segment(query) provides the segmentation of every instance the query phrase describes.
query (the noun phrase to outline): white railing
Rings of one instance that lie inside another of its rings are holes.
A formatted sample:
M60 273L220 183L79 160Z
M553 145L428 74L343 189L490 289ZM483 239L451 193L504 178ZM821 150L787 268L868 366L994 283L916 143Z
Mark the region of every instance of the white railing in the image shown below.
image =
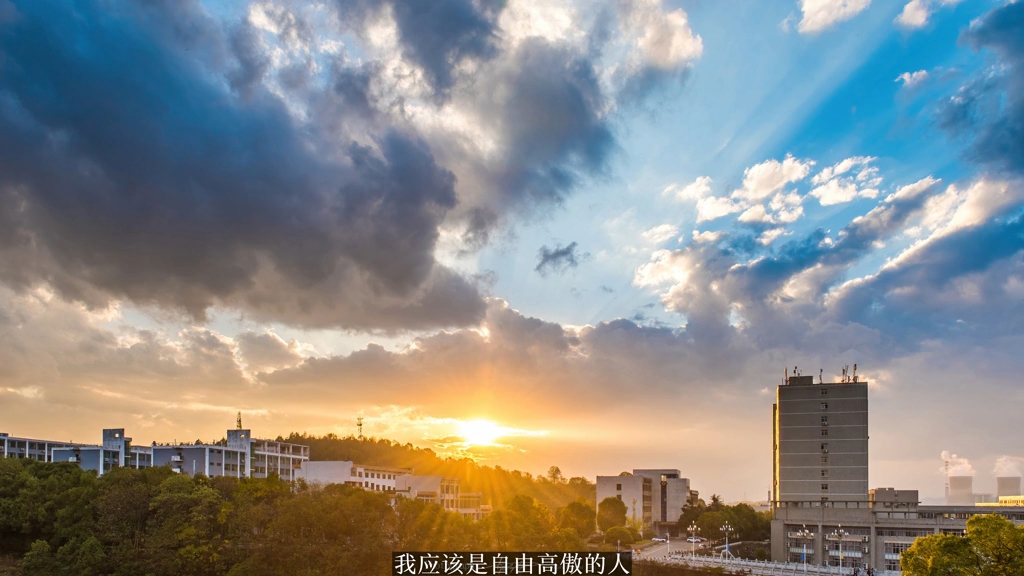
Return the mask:
M751 560L705 556L674 555L647 559L658 563L683 565L695 568L711 568L720 567L728 571L755 576L799 576L803 575L814 576L839 575L850 576L855 572L853 567L821 566L799 563L789 563ZM897 576L901 573L894 571L874 571L875 576ZM867 570L862 568L858 574L865 575Z

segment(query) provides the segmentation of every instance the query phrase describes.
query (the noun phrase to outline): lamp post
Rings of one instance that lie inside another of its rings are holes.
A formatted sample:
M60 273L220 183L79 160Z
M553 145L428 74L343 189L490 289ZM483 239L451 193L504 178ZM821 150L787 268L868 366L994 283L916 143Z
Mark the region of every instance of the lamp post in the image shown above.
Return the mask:
M843 553L842 544L843 538L849 533L843 530L839 524L837 530L833 531L832 535L838 540L839 544L839 563L840 573L842 573L843 561Z
M808 530L804 524L803 528L796 533L798 538L800 538L802 542L803 553L802 556L802 560L804 567L804 572L808 571L807 570L806 553L807 555L807 541L815 536L814 534Z
M691 544L691 556L695 558L695 552L696 534L699 533L699 529L693 521L688 528L688 530L691 536L690 540Z
M729 549L729 540L728 542L729 535L733 530L729 523L727 522L721 527L720 531L725 535L726 544L725 551L725 556L731 556Z

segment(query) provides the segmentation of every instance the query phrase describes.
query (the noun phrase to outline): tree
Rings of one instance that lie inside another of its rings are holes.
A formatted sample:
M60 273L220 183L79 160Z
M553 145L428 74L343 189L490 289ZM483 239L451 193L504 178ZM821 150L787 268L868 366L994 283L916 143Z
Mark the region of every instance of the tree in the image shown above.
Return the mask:
M609 544L615 544L617 543L622 546L629 546L633 544L634 538L631 532L626 528L619 526L615 526L606 531L605 536L605 542Z
M571 529L581 538L585 538L595 531L596 512L590 504L581 500L577 500L568 504L559 511L558 518L558 525L560 529Z
M550 482L557 484L561 484L566 482L566 479L564 478L560 469L558 466L551 466L548 471L547 477Z
M900 561L903 575L910 576L1013 576L1024 574L1024 527L1019 527L1000 515L990 514L974 516L968 520L966 535L962 537L949 534L937 534L918 538L910 548L902 554Z
M720 496L716 494L712 494L710 501L707 507L711 512L717 512L721 510L723 506L722 500Z
M616 526L625 526L627 509L626 504L616 497L607 497L598 504L597 515L597 519L598 525L601 531L605 532L609 529Z

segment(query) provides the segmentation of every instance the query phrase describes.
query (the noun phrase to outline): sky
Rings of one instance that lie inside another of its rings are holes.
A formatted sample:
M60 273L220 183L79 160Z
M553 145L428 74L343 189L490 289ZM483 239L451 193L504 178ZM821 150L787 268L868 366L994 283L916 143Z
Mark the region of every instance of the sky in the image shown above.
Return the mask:
M540 475L556 464L566 476L612 475L635 468L679 468L698 491L735 500L765 499L771 480L771 404L785 369L834 378L854 363L871 388L871 486L920 490L924 499L941 497L943 450L976 475L975 491L994 492L994 474L1023 464L1024 315L1024 4L997 0L783 0L752 3L697 0L550 0L104 1L69 3L0 0L0 430L22 436L96 443L101 427L124 427L136 443L219 439L240 413L255 435L354 434L360 417L366 433Z

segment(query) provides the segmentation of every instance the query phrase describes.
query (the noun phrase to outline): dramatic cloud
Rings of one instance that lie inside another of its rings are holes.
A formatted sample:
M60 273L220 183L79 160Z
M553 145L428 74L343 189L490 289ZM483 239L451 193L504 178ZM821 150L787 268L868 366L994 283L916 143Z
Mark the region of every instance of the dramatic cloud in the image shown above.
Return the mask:
M565 246L557 245L553 248L542 246L538 252L538 264L533 269L542 276L546 276L550 272L562 273L571 268L575 268L578 266L581 256L577 254L577 243L573 242Z
M434 2L339 0L325 6L314 23L308 10L285 3L253 3L240 21L214 19L199 3L118 4L117 11L94 6L49 10L34 2L15 2L0 27L0 282L25 290L48 284L65 298L99 308L117 300L180 311L202 320L211 307L240 309L255 319L299 326L399 330L475 324L485 308L475 283L434 260L440 235L457 239L457 251L474 251L487 243L491 231L512 215L528 215L541 206L559 204L586 176L603 173L615 145L610 116L633 95L600 81L600 44L635 37L628 29L608 38L595 24L576 38L534 34L503 38L501 25L515 29L522 13L505 13L502 3L449 0ZM620 74L623 83L654 68L680 74L702 50L682 11L663 12L658 3L638 2L628 10L645 34L635 39L643 61ZM362 56L349 60L347 42Z
M802 17L798 25L798 30L802 33L815 33L820 32L841 22L852 18L870 6L871 0L800 0L800 6Z

